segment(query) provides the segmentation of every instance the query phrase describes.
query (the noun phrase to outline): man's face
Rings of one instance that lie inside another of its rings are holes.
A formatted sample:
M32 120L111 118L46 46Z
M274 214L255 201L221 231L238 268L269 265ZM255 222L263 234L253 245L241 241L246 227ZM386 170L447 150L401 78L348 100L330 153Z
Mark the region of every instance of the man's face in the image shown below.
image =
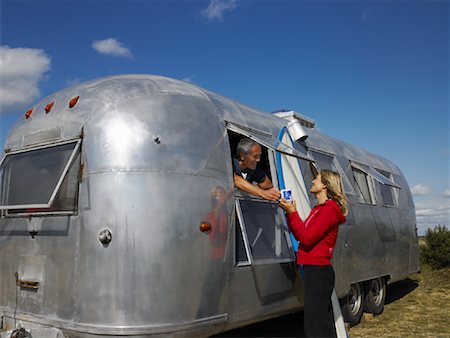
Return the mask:
M261 147L260 145L254 145L251 149L250 153L242 156L243 158L243 165L246 167L243 169L247 168L253 170L255 170L257 165L260 161L262 152Z

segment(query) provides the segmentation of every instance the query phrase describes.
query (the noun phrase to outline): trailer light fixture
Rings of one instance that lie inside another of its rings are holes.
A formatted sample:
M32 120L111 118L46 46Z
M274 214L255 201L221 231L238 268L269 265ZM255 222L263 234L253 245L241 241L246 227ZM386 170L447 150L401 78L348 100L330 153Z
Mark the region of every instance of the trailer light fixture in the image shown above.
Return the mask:
M54 106L54 101L53 101L49 103L48 103L45 108L45 111L47 115L50 111L51 111Z
M80 96L77 96L73 98L69 101L69 108L73 108L77 103L79 99Z
M208 222L201 222L199 226L199 228L201 232L205 232L207 233L211 231L212 227L210 223Z
M29 119L31 116L33 112L33 108L31 109L29 109L25 114L25 119Z

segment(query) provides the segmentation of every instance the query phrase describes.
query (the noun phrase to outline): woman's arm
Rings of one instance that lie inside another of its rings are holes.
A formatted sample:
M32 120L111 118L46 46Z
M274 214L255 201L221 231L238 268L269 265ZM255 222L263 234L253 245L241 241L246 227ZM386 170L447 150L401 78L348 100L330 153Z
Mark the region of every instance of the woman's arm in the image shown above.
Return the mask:
M338 220L337 216L333 209L326 207L318 209L313 209L308 217L309 219L307 227L304 222L301 220L297 212L292 213L287 215L289 226L294 235L300 242L300 246L307 252L311 250L326 236L329 231Z
M307 219L308 226L302 221L298 214L295 201L291 202L281 199L279 206L286 211L288 224L291 231L295 238L300 241L300 244L303 250L310 251L320 240L324 238L327 233L338 220L335 212L327 206L313 209Z

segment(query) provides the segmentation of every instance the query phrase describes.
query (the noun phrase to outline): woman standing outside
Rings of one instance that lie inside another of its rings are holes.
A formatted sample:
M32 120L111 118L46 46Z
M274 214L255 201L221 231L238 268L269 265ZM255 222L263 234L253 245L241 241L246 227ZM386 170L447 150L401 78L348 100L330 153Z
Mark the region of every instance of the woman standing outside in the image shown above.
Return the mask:
M311 191L317 198L318 203L311 211L305 221L301 220L296 210L296 201L291 202L281 199L279 206L286 211L289 228L299 243L297 258L297 264L302 265L304 272L304 329L307 337L336 337L336 333L331 298L335 281L334 271L331 264L331 260L338 235L338 226L345 222L347 213L347 201L339 174L329 170L322 170L313 181Z

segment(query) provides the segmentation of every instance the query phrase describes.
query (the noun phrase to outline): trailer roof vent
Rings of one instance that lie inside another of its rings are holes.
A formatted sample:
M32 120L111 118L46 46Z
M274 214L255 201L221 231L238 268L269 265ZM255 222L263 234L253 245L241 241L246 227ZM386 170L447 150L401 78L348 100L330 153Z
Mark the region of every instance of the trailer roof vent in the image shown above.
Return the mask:
M288 129L291 136L297 141L301 142L305 141L308 136L308 133L306 129L313 129L315 125L315 121L312 119L292 110L280 110L271 113L288 121L286 125Z
M312 129L315 127L316 121L298 112L292 110L282 109L273 112L271 113L279 117L289 121L294 121L307 128Z

